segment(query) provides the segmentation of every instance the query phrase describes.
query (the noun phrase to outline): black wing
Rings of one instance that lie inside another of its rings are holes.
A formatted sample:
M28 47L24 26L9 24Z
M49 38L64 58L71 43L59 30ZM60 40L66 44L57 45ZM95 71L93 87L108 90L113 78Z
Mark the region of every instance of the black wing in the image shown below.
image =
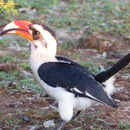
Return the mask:
M66 90L75 94L79 96L88 97L92 99L106 104L111 106L116 107L116 106L113 100L109 98L105 92L104 91L101 84L100 84L88 73L81 68L76 66L76 65L70 63L58 62L49 62L43 64L39 67L38 72L39 76L44 82L53 87L62 87L66 89Z
M70 61L71 65L73 65L77 67L81 70L94 77L95 77L95 75L89 71L87 67L83 66L82 66L78 63L68 58L60 56L56 56L57 60L63 62L64 62L64 61L69 63Z

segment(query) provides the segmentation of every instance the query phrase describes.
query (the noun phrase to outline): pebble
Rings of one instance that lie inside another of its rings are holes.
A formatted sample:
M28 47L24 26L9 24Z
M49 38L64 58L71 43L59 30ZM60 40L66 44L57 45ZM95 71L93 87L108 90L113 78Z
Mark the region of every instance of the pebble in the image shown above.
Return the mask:
M28 129L31 130L36 130L37 126L35 125L33 126L32 126Z
M23 103L17 102L11 102L9 105L9 107L17 107L21 104Z
M54 127L55 125L54 120L49 120L43 123L43 124L45 128Z

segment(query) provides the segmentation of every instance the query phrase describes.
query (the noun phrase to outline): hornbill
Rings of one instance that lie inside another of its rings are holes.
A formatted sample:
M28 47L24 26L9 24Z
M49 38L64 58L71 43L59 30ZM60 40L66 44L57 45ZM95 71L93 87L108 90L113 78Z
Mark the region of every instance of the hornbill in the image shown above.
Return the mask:
M63 121L60 126L61 126L72 119L73 115L73 111L74 109L79 110L77 111L83 110L91 106L95 101L117 108L117 106L115 102L111 97L111 96L104 91L102 83L104 82L128 64L130 60L130 54L122 59L123 62L119 62L113 67L97 75L95 75L89 72L87 68L75 62L70 59L64 57L56 56L57 44L56 36L55 34L51 29L44 25L42 26L38 24L34 24L29 21L21 20L15 20L5 26L1 33L1 35L10 34L10 33L14 34L18 34L24 37L30 41L31 45L30 65L35 77L38 81L43 87L46 92L52 97L57 100L58 104L59 115ZM121 67L119 66L122 65Z

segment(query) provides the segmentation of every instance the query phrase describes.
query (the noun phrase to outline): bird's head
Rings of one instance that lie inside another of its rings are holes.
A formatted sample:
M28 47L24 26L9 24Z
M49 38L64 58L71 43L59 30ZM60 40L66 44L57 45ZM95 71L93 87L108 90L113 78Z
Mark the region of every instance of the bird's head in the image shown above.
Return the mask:
M40 52L45 54L47 55L49 54L54 55L56 54L57 44L56 36L54 32L46 26L44 24L43 26L36 24L31 23L30 21L20 20L16 20L6 25L3 29L0 35L11 34L17 34L22 36L23 37L24 37L30 41L31 41L31 45L32 51L34 51L40 53Z

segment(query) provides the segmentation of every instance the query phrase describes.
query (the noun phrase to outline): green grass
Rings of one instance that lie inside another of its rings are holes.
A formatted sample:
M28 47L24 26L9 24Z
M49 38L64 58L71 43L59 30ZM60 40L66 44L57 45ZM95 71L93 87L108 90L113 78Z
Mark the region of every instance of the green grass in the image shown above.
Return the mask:
M9 71L7 72L0 72L0 81L15 82L16 85L14 86L13 87L18 90L22 91L26 91L27 89L31 89L35 92L39 92L37 93L43 92L43 87L42 89L33 77L29 75L29 76L22 75L19 71ZM6 84L5 87L7 87Z
M11 56L3 56L5 57L0 57L0 63L12 62L16 62L16 58Z
M14 17L14 16L10 17L10 19L19 18L19 17L24 19L33 20L39 23L46 23L55 28L66 28L66 30L70 32L74 32L76 30L81 30L86 26L90 27L89 28L88 32L106 32L117 33L122 35L126 37L130 37L130 26L129 22L130 18L130 1L126 0L122 1L123 0L117 0L113 1L107 0L89 0L85 1L75 0L68 0L64 1L65 5L61 0L52 0L48 1L44 0L32 0L28 1L24 0L21 3L21 0L15 0L13 1L20 6L15 7L17 8L15 9L21 8L25 8L36 9L38 17L34 16L37 14L29 14L28 12L20 14L19 12L19 16Z
M7 47L11 44L10 43L8 39L4 37L5 38L1 38L0 41L0 46L3 47Z
M86 66L89 70L91 72L95 74L97 74L101 72L100 68L93 63L91 62L81 62L81 65Z
M44 91L42 87L39 86L39 85L34 78L31 77L33 76L25 76L24 78L20 80L20 83L18 87L24 89L25 90L30 88L31 89L36 92L40 93Z
M6 119L7 120L1 121L5 124L4 129L8 129L12 128L12 130L16 130L16 129L20 128L20 124L23 123L24 123L22 119L18 119L18 117L17 117L13 114L9 114Z
M16 57L20 57L23 58L28 59L28 58L30 54L30 52L28 51L22 51L16 55L18 56Z
M30 65L27 63L21 63L20 66L25 70L30 70Z
M129 130L130 130L130 126L129 122L119 122L118 125L118 129Z
M98 31L98 32L102 31L109 32L113 32L121 34L125 36L129 36L130 35L130 31L129 29L130 25L128 21L129 21L130 17L130 2L126 1L114 1L114 2L107 0L100 0L102 1L94 0L88 0L90 1L85 1L82 3L76 1L71 2L71 4L64 5L63 9L59 8L55 9L56 11L61 12L60 16L60 18L58 14L54 14L53 12L49 13L50 17L47 19L49 23L50 24L56 27L61 28L65 28L69 31L81 30L84 26L89 26L89 32L93 32Z
M19 0L14 0L15 2L16 3L20 5L22 7L28 7L37 9L39 11L44 12L44 9L49 8L51 8L57 5L59 1L60 0L48 0L50 1L42 0L28 0L30 1L22 0L23 1Z
M6 35L0 38L0 47L2 48L6 48L12 45L15 46L17 44L21 47L26 46L30 45L29 44L26 39L21 37L22 36L16 35L8 34L10 35Z
M19 72L17 71L10 71L8 72L0 72L0 80L3 81L1 80L10 81L14 81L14 82L18 80Z

